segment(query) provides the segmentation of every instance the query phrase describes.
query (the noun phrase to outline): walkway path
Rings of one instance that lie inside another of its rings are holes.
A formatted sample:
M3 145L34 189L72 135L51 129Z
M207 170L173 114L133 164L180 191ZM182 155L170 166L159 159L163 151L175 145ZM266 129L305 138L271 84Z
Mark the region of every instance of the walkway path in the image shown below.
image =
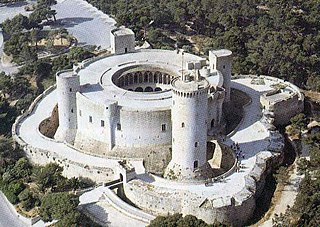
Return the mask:
M83 0L63 0L65 1L60 1L55 5L52 8L56 10L57 14L56 17L58 22L64 27L73 35L77 38L79 45L93 45L100 46L103 48L108 48L110 45L109 37L111 29L115 28L115 20L110 17L88 3Z
M284 214L286 211L288 206L292 207L294 204L296 197L298 193L299 186L301 181L304 176L302 175L298 175L297 170L297 161L295 161L293 170L292 174L290 176L288 184L285 185L283 190L281 193L280 199L277 202L268 220L261 225L259 226L263 227L267 227L272 226L272 219L276 218L275 217L275 214L279 215L282 213Z
M95 220L101 224L106 225L109 227L128 227L132 226L137 227L145 227L146 223L127 216L121 212L112 205L105 200L100 198L107 192L107 195L111 190L106 187L100 186L91 191L87 192L80 196L80 204L85 212L87 214Z

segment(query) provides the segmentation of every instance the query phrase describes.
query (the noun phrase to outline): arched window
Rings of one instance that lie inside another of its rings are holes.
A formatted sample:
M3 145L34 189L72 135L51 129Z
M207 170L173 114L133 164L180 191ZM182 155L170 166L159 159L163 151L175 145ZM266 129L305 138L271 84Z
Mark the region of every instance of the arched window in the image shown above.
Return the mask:
M183 122L182 121L181 127L184 128L185 127L185 123Z
M195 142L195 147L198 147L198 142Z
M198 160L197 160L195 161L194 162L194 169L198 168Z

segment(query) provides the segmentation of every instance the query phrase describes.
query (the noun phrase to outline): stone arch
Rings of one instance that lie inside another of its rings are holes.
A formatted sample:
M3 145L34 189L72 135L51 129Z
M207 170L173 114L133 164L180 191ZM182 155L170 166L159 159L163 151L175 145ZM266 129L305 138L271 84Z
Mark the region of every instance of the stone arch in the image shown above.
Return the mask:
M148 73L146 72L145 71L143 76L144 78L143 79L146 84L148 81Z
M151 83L153 83L153 73L149 71L147 72L148 76L148 81Z
M141 72L136 72L136 73L138 76L138 83L142 83L143 81L143 76Z
M154 83L158 83L158 78L157 73L154 73L153 78Z
M142 87L138 87L134 90L137 92L143 92L143 88Z
M124 78L122 75L119 79L119 83L120 87L123 87L124 85Z
M215 125L215 119L212 119L211 122L211 127L212 129Z
M153 88L149 86L147 87L146 87L144 91L147 92L153 92Z
M138 76L135 72L134 74L134 82L135 84L138 83Z
M163 83L163 81L162 74L160 72L158 75L158 83Z
M134 83L133 76L130 72L128 75L129 79L129 83L130 85Z

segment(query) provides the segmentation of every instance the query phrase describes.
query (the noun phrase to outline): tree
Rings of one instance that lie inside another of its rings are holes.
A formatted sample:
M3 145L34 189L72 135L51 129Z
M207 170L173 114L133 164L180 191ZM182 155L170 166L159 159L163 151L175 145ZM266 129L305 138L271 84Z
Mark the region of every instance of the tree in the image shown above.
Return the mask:
M64 180L65 179L62 175L63 167L62 167L55 163L50 163L43 167L41 167L35 170L36 181L41 191L42 190L43 191L47 188L53 188L57 185L60 180Z
M40 208L40 214L41 218L45 221L59 220L59 221L56 226L71 226L75 225L78 221L80 217L80 215L76 208L79 203L79 199L67 193L48 193L43 197L42 202Z
M11 79L9 75L8 77L4 72L0 72L0 91L5 92L3 93L8 93L12 88L12 84L13 84Z
M15 164L13 168L13 173L15 174L15 178L18 179L22 178L26 178L30 176L32 172L32 167L28 160L24 157L25 158L20 158Z
M28 29L29 27L29 21L28 17L21 15L23 14L18 14L18 15L14 17L10 20L10 19L5 20L2 24L3 31L7 34L11 35L17 33L19 33L23 31L23 29Z
M18 195L18 197L21 202L24 209L28 211L34 207L37 201L37 200L34 195L30 189L26 188Z
M197 227L201 227L220 226L224 226L224 225L217 223L213 225L210 225L204 222L203 220L199 219L192 215L187 215L184 217L182 217L182 214L177 214L176 212L176 214L165 216L159 216L152 220L148 226L149 227Z
M302 113L300 114L299 114L295 116L290 119L291 125L294 128L292 129L297 129L294 131L298 131L299 137L300 139L301 137L301 130L306 127L307 122L306 120L306 116Z

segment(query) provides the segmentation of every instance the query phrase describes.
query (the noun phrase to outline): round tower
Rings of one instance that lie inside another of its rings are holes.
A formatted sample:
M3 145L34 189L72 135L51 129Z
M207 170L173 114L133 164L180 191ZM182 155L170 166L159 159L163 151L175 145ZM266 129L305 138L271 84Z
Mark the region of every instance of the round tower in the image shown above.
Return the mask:
M67 70L65 71L61 71L56 74L57 91L58 99L59 126L57 131L55 135L55 138L60 141L65 141L72 144L75 137L77 126L77 115L76 98L76 94L80 89L80 82L79 75L71 70Z
M186 76L182 78L175 78L172 82L172 109L171 113L172 123L172 158L165 172L165 177L184 181L193 179L197 177L196 170L202 168L207 162L206 158L207 146L207 130L208 96L209 82L204 78L200 77L198 70L194 77Z

